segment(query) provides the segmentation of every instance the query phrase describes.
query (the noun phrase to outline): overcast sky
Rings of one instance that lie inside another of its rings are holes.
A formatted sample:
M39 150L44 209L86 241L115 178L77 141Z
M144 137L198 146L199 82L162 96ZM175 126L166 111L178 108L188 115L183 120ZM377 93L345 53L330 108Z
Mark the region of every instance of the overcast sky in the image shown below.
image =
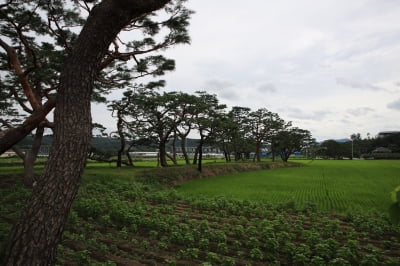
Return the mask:
M181 91L192 93L198 90L205 90L218 95L221 102L230 106L240 106L249 107L253 110L264 108L277 113L287 121L292 121L294 125L310 131L317 140L335 139L348 137L353 133L360 133L365 138L369 132L373 137L380 131L400 129L400 1L396 0L331 0L285 0L281 1L259 0L240 1L236 0L190 0L187 6L196 12L192 17L190 29L191 45L174 47L165 54L176 60L176 71L165 76L167 83L166 90ZM100 121L100 113L94 108L94 120Z

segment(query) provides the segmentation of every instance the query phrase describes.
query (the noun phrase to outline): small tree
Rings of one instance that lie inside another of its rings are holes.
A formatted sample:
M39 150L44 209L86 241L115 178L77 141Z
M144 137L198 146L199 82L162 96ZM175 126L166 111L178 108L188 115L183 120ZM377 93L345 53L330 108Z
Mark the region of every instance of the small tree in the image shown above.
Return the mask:
M312 141L311 134L308 130L303 130L295 127L283 130L278 133L276 137L276 147L280 154L281 158L284 162L287 162L291 154L297 151L300 151Z

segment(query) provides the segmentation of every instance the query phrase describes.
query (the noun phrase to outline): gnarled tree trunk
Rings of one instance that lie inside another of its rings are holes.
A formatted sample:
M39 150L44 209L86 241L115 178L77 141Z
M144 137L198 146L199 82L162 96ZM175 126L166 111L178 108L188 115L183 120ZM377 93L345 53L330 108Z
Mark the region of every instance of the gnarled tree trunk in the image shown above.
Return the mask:
M149 0L145 1L133 0L105 0L93 9L79 37L76 42L71 55L65 65L60 77L60 86L57 96L55 115L55 123L54 140L49 159L43 173L35 186L31 197L19 221L13 228L5 252L2 256L4 265L51 265L55 263L57 246L60 241L71 206L78 190L86 158L89 150L91 135L91 124L90 103L93 86L93 82L99 64L110 44L116 37L120 30L134 18L160 8L170 0Z

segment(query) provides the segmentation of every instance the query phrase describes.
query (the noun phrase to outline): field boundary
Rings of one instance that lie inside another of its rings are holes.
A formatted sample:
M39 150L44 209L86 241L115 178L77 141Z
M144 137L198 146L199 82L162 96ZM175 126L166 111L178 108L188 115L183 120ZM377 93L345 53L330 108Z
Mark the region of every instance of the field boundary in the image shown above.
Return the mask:
M199 172L195 166L186 166L165 168L161 168L149 171L144 171L138 174L137 176L139 180L145 183L159 183L171 187L175 186L181 183L193 180L218 176L229 174L241 173L241 172L262 170L292 167L300 167L304 164L296 162L271 162L255 163L241 162L239 163L207 164L203 166L202 172Z

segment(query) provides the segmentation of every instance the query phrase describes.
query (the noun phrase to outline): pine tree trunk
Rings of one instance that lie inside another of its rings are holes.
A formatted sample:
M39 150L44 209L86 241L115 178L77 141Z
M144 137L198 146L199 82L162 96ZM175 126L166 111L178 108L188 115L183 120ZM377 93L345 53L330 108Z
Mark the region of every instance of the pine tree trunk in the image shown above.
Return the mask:
M17 224L12 228L8 244L4 251L2 265L54 265L56 258L56 250L61 238L71 205L77 193L86 159L89 151L91 136L91 123L90 104L94 78L97 72L97 68L107 49L120 30L130 22L133 18L162 7L167 1L147 1L105 0L93 9L79 37L76 41L73 50L64 67L60 77L60 85L56 99L54 141L50 152L50 156L43 173L35 186L31 197Z
M174 132L174 136L172 146L172 160L175 166L176 165L179 163L177 163L176 152L176 142L177 136L176 132Z
M133 159L132 158L130 154L131 150L133 147L134 140L133 142L132 140L132 142L129 146L126 152L126 155L128 159L128 165L134 167Z
M198 149L198 171L201 172L202 172L202 164L203 150L203 146L204 138L202 134L200 134L200 141Z
M49 112L54 108L55 104L55 99L52 97L40 108L36 110L18 127L9 129L5 131L3 136L1 136L0 141L0 154L2 154L16 144L26 136L31 133L34 129L38 127L40 123L44 120Z
M183 156L185 160L186 165L189 165L190 163L188 155L186 149L186 137L182 138L184 137L181 137L181 148L183 155Z
M38 155L42 141L43 136L44 132L44 128L43 126L39 126L36 131L34 140L30 151L28 151L24 159L24 183L29 186L32 186L35 180L34 175L34 165Z
M122 155L125 149L125 143L126 145L125 138L123 131L123 120L121 115L119 111L118 113L118 115L117 130L119 135L120 141L120 149L118 150L117 157L117 167L120 168L122 167Z
M256 144L256 156L255 156L257 160L257 162L260 162L261 160L261 153L260 155L261 151L261 144L262 143L258 142Z
M199 146L197 146L195 150L193 161L192 165L193 163L193 165L197 165L198 156L199 152Z
M166 145L165 141L161 140L159 146L159 153L160 163L161 167L167 167L168 165L166 157Z

